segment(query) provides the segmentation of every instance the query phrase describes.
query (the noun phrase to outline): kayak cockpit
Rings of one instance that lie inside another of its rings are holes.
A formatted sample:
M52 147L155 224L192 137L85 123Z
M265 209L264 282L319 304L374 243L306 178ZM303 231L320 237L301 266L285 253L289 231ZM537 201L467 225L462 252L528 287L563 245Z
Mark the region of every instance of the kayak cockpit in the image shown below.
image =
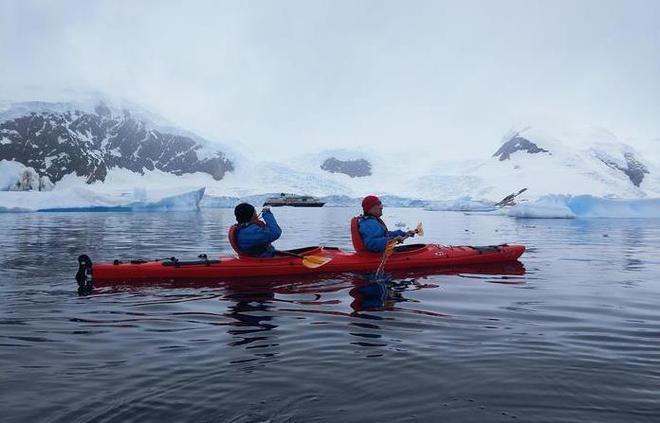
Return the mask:
M275 257L280 257L288 254L285 253L292 254L305 255L319 253L323 250L330 251L337 251L340 249L336 247L308 246L310 247L304 247L293 249L277 251ZM283 253L285 254L277 254L279 253Z
M405 245L395 246L393 254L407 253L411 253L420 252L426 249L429 246L426 244L408 244L410 245Z

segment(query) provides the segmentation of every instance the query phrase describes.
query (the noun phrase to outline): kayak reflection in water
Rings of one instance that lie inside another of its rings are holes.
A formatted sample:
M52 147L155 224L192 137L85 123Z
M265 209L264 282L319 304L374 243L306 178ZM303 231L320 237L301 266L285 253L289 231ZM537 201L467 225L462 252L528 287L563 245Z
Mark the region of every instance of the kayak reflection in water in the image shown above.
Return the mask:
M231 342L232 346L244 344L263 338L256 336L250 336L249 334L273 329L278 326L271 323L272 317L270 311L275 295L273 292L232 292L230 291L222 298L236 303L229 306L226 313L223 315L236 320L235 324L231 325L237 327L228 330L228 334L241 336L241 340Z
M391 296L392 292L386 282L373 282L366 285L356 287L350 290L349 295L354 299L351 303L351 308L356 312L368 310L379 310L387 308L391 308L396 300Z
M282 231L269 207L262 208L262 215L263 221L259 219L254 206L248 203L241 203L235 207L234 213L237 221L229 230L229 242L239 255L258 257L273 257L275 254L275 250L271 243L276 240L281 236Z
M393 309L396 303L401 302L410 301L403 296L403 292L412 285L418 288L425 286L419 285L415 279L397 281L393 280L391 276L387 275L385 278L378 278L368 277L366 283L363 282L349 291L349 294L353 299L351 307L355 312L373 310L389 310Z
M400 230L389 231L385 223L381 218L383 213L383 204L377 196L373 195L369 195L362 200L363 215L353 218L351 225L351 232L354 246L357 251L384 252L387 244L389 240L395 240L399 243L403 242L406 238L415 236L415 231L409 231L405 232Z

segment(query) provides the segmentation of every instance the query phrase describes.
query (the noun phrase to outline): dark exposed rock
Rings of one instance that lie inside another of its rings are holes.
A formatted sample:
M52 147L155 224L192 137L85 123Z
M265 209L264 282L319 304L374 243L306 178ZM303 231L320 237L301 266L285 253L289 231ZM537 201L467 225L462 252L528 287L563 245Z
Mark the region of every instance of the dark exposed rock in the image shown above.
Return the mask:
M321 169L333 173L342 173L352 177L363 177L371 175L371 165L366 159L346 160L340 160L332 157L325 160L321 166Z
M628 176L635 186L639 187L644 178L644 174L649 174L648 168L641 163L634 157L632 153L625 153L624 156L628 165L628 169L624 171Z
M503 144L493 155L493 157L499 157L499 161L503 161L509 159L512 154L518 151L525 151L530 154L543 153L551 153L547 150L541 148L534 143L517 134L508 141Z
M96 114L79 111L29 113L0 123L0 159L13 160L35 169L40 176L46 176L55 183L70 173L86 177L88 183L105 180L109 168L118 167L140 173L156 169L178 175L196 172L206 172L218 180L222 179L227 171L233 171L233 164L220 151L213 157L200 157L197 153L203 146L189 137L150 129L145 122L131 116L129 111L113 116L111 110L102 102L95 107Z
M598 157L602 162L612 168L624 172L635 186L639 187L643 180L645 174L649 174L648 168L643 164L637 160L631 152L624 153L624 158L626 162L625 167L618 163L605 157Z

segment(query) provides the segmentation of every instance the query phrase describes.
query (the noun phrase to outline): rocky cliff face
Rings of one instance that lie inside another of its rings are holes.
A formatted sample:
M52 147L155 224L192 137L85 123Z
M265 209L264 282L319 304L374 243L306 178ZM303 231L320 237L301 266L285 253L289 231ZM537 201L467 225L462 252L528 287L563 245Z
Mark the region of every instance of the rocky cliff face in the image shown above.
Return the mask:
M552 153L538 146L534 143L523 137L517 134L508 141L503 144L493 155L493 157L498 157L500 161L508 160L512 154L518 151L524 151L531 154L544 153Z
M25 111L20 115L4 113L5 118L0 117L0 158L18 162L32 168L41 176L46 176L54 183L71 173L86 177L88 183L104 180L109 168L118 167L141 173L147 170L159 170L179 175L187 173L206 172L218 181L228 172L234 169L232 162L220 151L210 154L202 154L204 147L197 141L190 137L150 128L149 123L131 116L130 111L114 112L106 105L100 102L93 112L77 110L62 110L62 107L45 110L30 111L29 104L22 103L20 109Z
M638 160L637 159L632 152L625 152L623 155L623 161L618 161L604 155L596 155L603 163L609 167L620 171L626 174L631 181L635 186L639 187L643 180L646 174L650 173L647 167Z
M340 160L332 157L325 160L320 167L323 170L333 173L343 173L353 178L356 177L363 177L372 175L371 169L372 169L370 162L364 159L350 160Z

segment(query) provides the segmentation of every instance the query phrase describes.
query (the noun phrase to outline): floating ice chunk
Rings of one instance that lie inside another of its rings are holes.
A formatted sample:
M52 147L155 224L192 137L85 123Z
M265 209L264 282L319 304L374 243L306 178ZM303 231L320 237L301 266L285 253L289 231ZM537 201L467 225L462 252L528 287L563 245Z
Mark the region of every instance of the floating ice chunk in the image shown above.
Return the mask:
M509 208L502 209L507 216L521 218L575 218L576 216L572 210L566 204L568 197L559 195L549 195L541 198L535 202L531 203L526 202L518 204Z
M660 218L660 198L650 199L639 199L629 200L604 198L587 195L572 196L560 195L547 195L532 203L523 203L510 208L504 212L509 216L523 218L640 218Z
M162 200L154 202L140 202L128 204L132 211L196 211L200 209L199 205L204 195L205 188L200 188L199 190L163 198Z
M242 202L250 202L251 204L260 205L264 202L262 198L261 201L250 201L250 199L240 198L236 197L220 196L213 196L206 194L200 204L200 208L233 208L238 204Z
M469 196L465 196L449 201L433 201L424 209L431 211L490 211L495 210L494 202L482 200L474 200Z
M660 218L660 198L627 200L611 199L596 197L588 195L583 195L570 198L567 202L567 206L579 217L589 217L596 218L600 217L615 218Z

